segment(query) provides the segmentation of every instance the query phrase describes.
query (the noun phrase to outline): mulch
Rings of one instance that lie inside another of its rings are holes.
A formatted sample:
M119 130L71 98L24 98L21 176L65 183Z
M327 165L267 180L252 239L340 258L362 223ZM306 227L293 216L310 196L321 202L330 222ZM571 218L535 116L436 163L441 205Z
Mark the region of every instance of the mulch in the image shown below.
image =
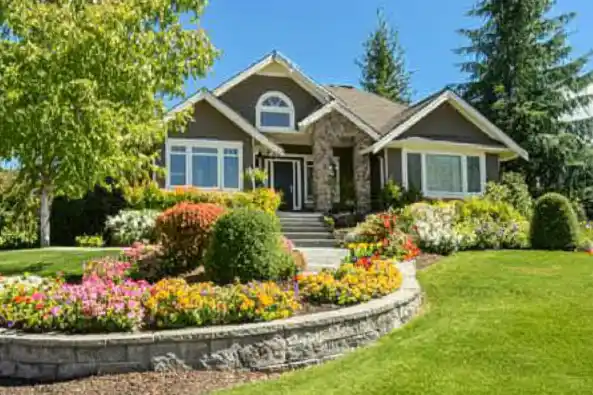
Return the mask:
M237 385L276 378L279 374L268 374L253 372L184 371L163 373L155 372L135 373L115 375L95 376L82 379L46 384L29 385L16 383L0 382L0 395L30 395L51 394L60 395L73 394L96 395L159 395L163 394L182 395L196 395L207 394L214 391L232 387Z

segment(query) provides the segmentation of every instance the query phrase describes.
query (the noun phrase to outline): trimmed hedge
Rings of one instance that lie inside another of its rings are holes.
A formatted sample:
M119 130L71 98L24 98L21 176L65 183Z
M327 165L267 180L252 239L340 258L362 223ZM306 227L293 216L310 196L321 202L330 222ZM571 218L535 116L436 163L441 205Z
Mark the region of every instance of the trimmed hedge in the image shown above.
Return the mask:
M221 284L230 283L236 280L247 282L254 280L274 280L288 277L295 273L295 262L282 245L281 232L279 221L274 215L258 210L238 209L229 212L221 217L214 227L211 244L204 262L204 267L209 279Z
M227 208L245 208L261 210L271 213L276 213L281 201L280 197L274 190L267 188L258 188L250 191L242 192L206 191L190 186L182 187L178 187L172 190L161 189L155 182L150 184L127 189L125 194L129 207L137 210L148 209L164 210L172 207L182 202L201 203L212 203Z
M532 247L536 249L557 250L574 250L578 244L578 236L579 230L577 218L568 199L562 195L555 193L548 193L540 197L536 202L531 225L531 232L530 234Z

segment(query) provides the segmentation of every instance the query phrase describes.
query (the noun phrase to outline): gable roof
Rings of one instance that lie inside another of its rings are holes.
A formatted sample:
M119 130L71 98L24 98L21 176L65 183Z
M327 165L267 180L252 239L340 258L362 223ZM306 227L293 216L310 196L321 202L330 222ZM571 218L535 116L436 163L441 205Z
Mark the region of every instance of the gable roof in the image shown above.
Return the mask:
M380 135L385 125L392 117L405 111L409 106L401 103L397 103L375 94L358 89L351 86L339 85L330 85L326 88L331 91L349 110L368 124Z
M277 63L286 68L290 77L304 89L310 93L322 103L326 103L334 98L333 94L324 87L317 83L298 68L298 66L287 57L279 52L275 50L270 53L244 70L240 72L213 90L214 95L220 96L241 82L272 64Z
M391 119L385 126L383 138L362 152L367 153L371 152L377 153L391 142L444 103L448 102L465 117L491 138L504 144L512 152L528 161L528 153L523 149L506 134L486 118L472 106L450 90L446 89L431 96L414 105Z
M181 105L179 105L170 111L165 118L165 121L171 118L176 113L191 105L192 106L201 101L206 101L240 128L270 150L278 154L284 154L284 150L265 136L240 115L211 93L207 91L201 91L201 92L193 96Z
M337 100L334 100L315 111L298 123L300 129L303 129L317 121L330 112L335 111L339 113L349 120L376 141L380 138L373 127L358 116L350 109Z

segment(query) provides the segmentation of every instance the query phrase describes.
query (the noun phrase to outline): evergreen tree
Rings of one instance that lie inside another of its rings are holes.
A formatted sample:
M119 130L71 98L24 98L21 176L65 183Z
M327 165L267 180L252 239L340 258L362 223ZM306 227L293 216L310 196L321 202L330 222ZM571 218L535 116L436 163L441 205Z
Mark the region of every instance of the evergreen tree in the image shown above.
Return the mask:
M364 55L356 61L361 70L361 78L360 83L365 90L397 102L409 103L411 99L410 74L406 69L405 62L405 53L399 42L398 31L388 24L382 11L377 10L378 25L364 44Z
M575 17L574 13L549 16L556 0L480 0L469 15L486 21L477 29L459 31L470 41L468 46L459 49L458 53L469 58L461 67L464 72L469 73L469 81L460 86L460 91L467 100L529 152L531 158L529 162L515 161L509 166L524 172L533 190L540 188L572 192L565 189L584 185L590 175L592 164L582 158L590 157L593 119L573 120L570 116L582 106L588 105L593 97L582 93L588 85L593 84L593 72L583 72L591 54L573 57L573 50L567 40L567 24Z

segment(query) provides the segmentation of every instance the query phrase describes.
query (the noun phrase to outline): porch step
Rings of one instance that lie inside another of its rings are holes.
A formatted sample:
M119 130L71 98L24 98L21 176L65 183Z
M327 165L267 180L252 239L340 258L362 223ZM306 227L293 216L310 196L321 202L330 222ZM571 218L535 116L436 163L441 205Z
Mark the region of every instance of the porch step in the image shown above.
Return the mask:
M296 248L303 247L323 247L332 248L337 246L337 241L333 239L298 239L296 240L292 240Z
M327 231L323 232L305 231L300 232L284 232L285 237L295 242L302 240L335 240L333 234Z
M291 233L312 232L316 233L317 232L329 232L328 228L323 224L294 224L292 225L282 225L282 231L286 234Z
M300 211L294 212L279 211L278 210L277 215L280 219L302 218L318 218L322 219L323 218L323 214L316 212L304 212Z

